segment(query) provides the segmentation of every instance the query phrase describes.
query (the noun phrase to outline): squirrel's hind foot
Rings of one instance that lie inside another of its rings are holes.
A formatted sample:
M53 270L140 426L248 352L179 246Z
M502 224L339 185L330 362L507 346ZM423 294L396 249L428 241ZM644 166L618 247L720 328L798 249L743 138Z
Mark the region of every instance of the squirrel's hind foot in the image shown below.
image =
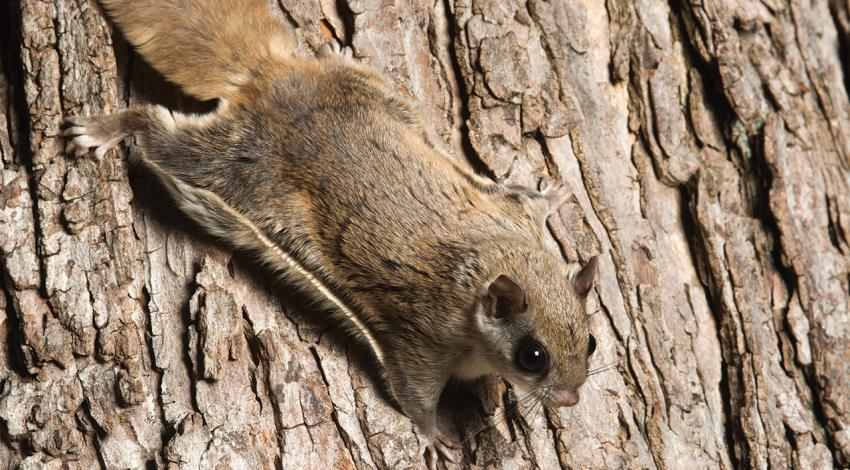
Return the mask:
M87 154L93 148L95 156L99 159L103 157L107 151L132 134L124 125L123 120L114 115L104 115L96 117L67 117L63 123L66 128L63 132L64 136L69 139L65 149L66 154L81 157Z
M339 43L334 40L330 40L321 46L317 52L317 57L321 59L328 59L338 57L347 60L352 60L353 56L353 50L350 46L341 47Z

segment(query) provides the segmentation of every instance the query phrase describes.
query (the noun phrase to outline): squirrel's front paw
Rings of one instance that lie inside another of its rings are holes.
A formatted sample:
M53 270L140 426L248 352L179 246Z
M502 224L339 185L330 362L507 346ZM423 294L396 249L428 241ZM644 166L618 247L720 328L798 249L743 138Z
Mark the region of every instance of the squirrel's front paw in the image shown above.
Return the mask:
M335 57L340 57L349 60L353 58L353 51L351 47L347 46L343 47L335 40L331 40L321 46L317 52L317 56L321 59L327 59Z
M546 198L549 204L549 212L551 213L556 211L568 201L573 195L571 190L567 186L562 183L550 183L548 186L541 190L542 195Z
M86 155L94 147L96 157L101 159L108 150L130 135L115 116L106 115L98 117L67 117L63 123L66 128L62 134L70 139L65 148L66 153L79 157Z
M453 463L459 462L452 454L461 448L460 444L438 431L432 436L422 436L425 440L421 453L429 470L436 470L437 461L441 458Z

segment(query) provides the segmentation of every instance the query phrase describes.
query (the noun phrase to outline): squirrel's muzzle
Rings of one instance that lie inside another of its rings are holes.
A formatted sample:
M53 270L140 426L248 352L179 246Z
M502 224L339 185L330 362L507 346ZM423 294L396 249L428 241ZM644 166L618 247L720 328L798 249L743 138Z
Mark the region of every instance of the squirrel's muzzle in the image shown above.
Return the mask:
M563 389L552 391L549 398L550 404L561 407L572 407L578 403L580 396L578 390L567 388Z

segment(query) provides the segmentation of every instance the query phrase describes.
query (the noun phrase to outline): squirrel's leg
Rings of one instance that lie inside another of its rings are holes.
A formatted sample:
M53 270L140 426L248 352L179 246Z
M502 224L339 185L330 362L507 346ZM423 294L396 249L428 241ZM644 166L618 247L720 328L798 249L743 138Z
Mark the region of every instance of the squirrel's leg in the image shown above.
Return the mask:
M460 449L460 444L440 431L436 423L436 407L417 418L414 418L420 438L424 440L421 451L421 453L429 469L436 469L436 463L441 457L456 464L458 461L452 454Z
M219 117L213 114L202 117L187 116L169 112L165 107L148 105L129 109L115 114L92 117L74 117L66 120L65 136L70 140L65 150L78 156L85 155L92 147L98 157L102 157L108 149L130 136L136 136L144 155L143 161L174 198L179 208L210 234L230 242L237 248L251 250L278 261L282 256L273 251L273 244L261 235L261 231L243 215L239 213L217 194L196 185L204 175L213 174L206 165L220 156L213 152L200 152L191 145L198 146L198 140L189 140L194 130L209 126ZM180 163L191 160L192 166Z
M107 151L131 135L148 132L159 133L173 131L175 127L175 122L170 112L162 106L147 105L133 108L113 114L93 117L74 117L66 118L65 123L66 128L63 134L70 139L66 147L66 153L79 157L87 154L89 150L94 149L95 157L102 158Z
M89 117L71 117L66 119L64 134L68 140L65 153L83 156L93 149L96 157L102 158L108 150L128 137L135 136L137 144L142 150L142 162L162 179L176 178L188 184L213 190L228 186L233 179L233 175L226 170L233 169L226 158L226 151L233 146L229 124L232 120L225 108L203 115L190 115L170 111L164 107L156 105L146 105L128 109L114 114Z
M460 449L460 445L440 431L437 422L437 406L440 395L448 379L447 371L451 369L447 364L436 364L426 365L429 361L423 358L411 356L409 348L406 352L397 351L388 355L395 359L385 369L391 392L403 411L414 422L421 445L421 452L429 469L436 468L436 462L441 457L452 462L458 461L451 454Z

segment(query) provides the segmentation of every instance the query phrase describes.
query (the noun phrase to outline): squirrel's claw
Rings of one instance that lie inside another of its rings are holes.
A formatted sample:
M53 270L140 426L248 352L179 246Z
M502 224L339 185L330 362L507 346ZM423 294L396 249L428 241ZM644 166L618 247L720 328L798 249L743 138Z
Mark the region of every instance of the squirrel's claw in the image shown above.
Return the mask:
M69 140L65 148L66 154L81 157L87 155L90 149L95 148L95 156L99 159L103 157L108 150L116 145L130 134L110 123L107 119L97 118L69 117L64 120L62 125L67 127L62 133Z
M571 190L567 186L562 183L557 183L546 188L542 192L543 196L547 199L549 206L549 212L550 214L556 211L568 201L573 195Z
M353 55L353 50L350 46L341 47L337 41L331 40L322 45L317 52L317 56L322 59L326 59L339 56L344 59L352 59Z
M423 455L426 464L429 470L436 470L437 461L441 458L453 463L458 463L458 459L453 454L462 447L459 443L439 432L435 437L430 440L424 447L423 451Z

